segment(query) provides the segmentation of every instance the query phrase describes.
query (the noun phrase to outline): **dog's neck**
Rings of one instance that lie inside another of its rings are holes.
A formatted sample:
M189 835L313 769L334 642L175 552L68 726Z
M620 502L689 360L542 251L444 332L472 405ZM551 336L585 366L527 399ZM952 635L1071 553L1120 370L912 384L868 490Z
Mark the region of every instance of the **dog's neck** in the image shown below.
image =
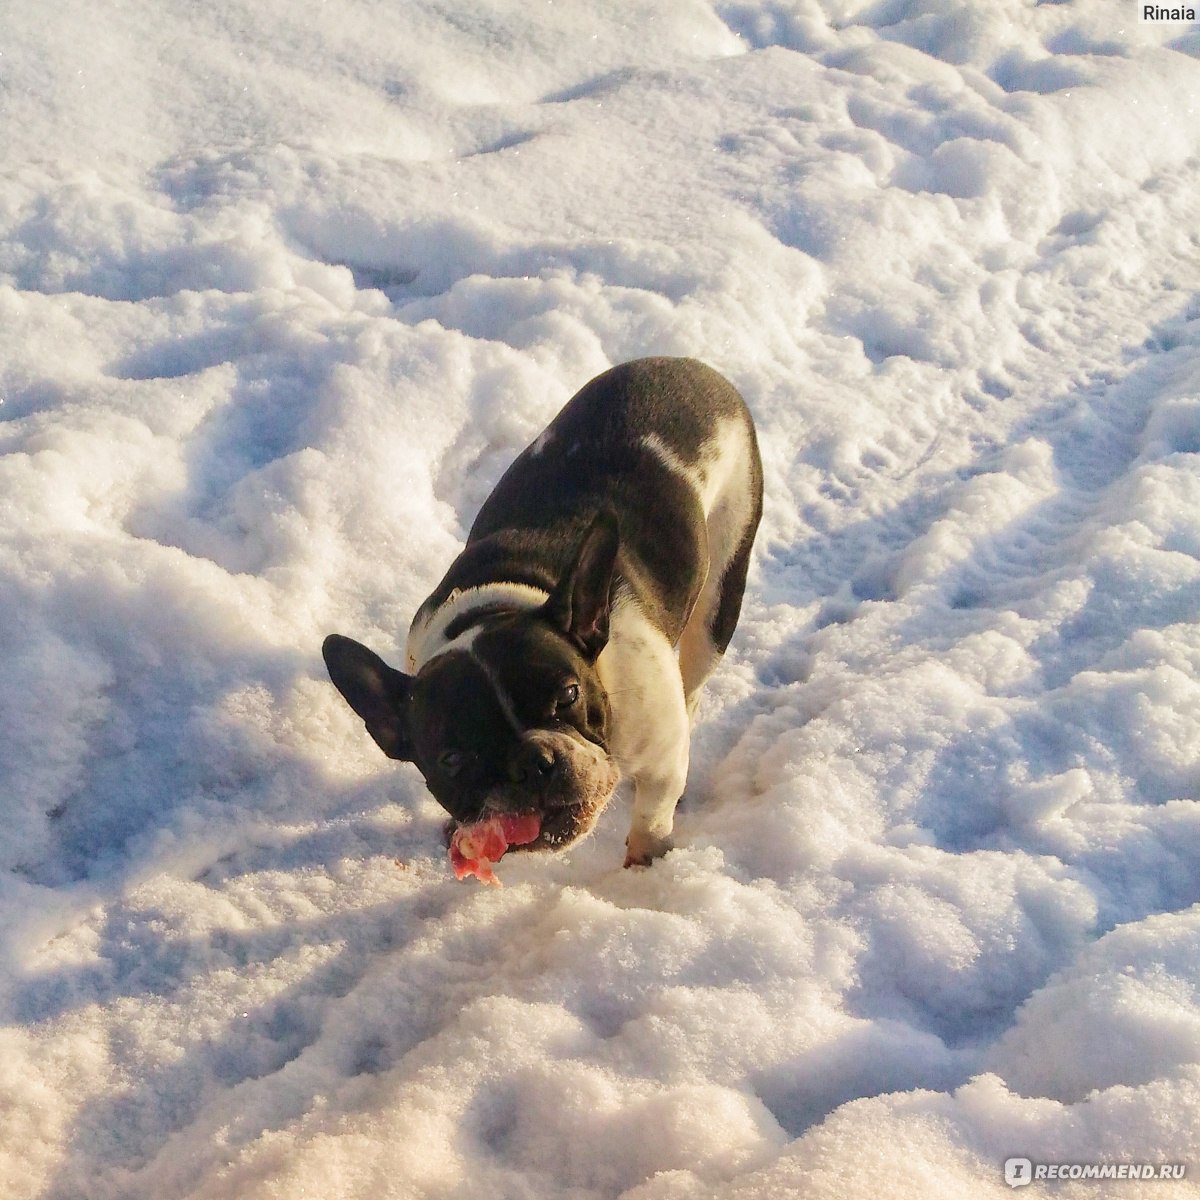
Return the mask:
M433 658L452 649L466 648L483 620L495 614L531 611L544 605L549 598L549 592L524 583L496 582L452 592L442 604L428 613L418 613L409 632L406 647L407 670L414 674Z

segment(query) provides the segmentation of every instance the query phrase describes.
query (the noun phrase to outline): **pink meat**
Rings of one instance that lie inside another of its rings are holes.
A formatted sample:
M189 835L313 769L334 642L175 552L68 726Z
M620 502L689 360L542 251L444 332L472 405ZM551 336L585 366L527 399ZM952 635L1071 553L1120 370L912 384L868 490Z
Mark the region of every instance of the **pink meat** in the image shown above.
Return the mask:
M535 814L496 814L472 824L458 826L452 835L449 848L451 862L456 878L461 880L472 874L485 883L500 885L490 866L500 859L511 845L524 845L536 840L540 832L540 818Z

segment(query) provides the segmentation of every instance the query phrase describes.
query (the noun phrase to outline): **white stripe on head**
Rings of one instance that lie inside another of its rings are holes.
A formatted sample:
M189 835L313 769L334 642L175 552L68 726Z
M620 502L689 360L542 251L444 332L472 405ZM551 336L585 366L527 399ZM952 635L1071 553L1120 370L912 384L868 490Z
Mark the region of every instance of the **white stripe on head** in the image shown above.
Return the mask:
M409 631L406 648L407 670L413 674L434 657L450 649L468 649L479 630L479 625L471 625L451 641L446 639L446 630L456 620L480 608L492 607L514 611L528 611L542 606L549 598L549 593L532 585L502 581L451 592L444 603L421 619L419 612Z

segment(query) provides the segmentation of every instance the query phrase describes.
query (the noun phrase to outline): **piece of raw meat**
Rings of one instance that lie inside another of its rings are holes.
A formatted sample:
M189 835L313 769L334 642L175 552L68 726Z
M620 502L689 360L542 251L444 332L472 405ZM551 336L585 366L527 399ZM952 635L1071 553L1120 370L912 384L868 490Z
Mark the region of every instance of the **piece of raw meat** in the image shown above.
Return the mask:
M540 831L540 818L535 814L495 814L480 821L457 827L452 835L449 848L451 862L456 878L461 880L473 874L483 882L499 886L500 882L490 867L504 855L510 845L524 845L536 840Z

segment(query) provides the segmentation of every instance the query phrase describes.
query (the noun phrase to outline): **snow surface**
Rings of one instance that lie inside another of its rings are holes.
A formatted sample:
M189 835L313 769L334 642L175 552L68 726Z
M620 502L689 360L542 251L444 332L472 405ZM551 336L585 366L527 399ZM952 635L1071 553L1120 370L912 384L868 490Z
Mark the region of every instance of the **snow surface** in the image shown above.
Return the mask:
M1200 40L1196 26L1139 23L1132 0L616 0L288 0L51 0L6 6L0 19L0 535L0 755L5 836L0 844L0 1190L7 1200L418 1197L433 1200L720 1200L1004 1196L1002 1161L1190 1163L1187 1183L1065 1183L1056 1196L1194 1196L1200 1163ZM647 871L620 870L628 801L616 803L593 838L560 859L505 859L502 890L455 882L419 775L383 760L324 676L317 647L334 630L398 654L409 621L504 466L580 384L611 363L650 353L694 354L733 378L757 415L768 474L767 508L742 627L702 706L677 850Z

